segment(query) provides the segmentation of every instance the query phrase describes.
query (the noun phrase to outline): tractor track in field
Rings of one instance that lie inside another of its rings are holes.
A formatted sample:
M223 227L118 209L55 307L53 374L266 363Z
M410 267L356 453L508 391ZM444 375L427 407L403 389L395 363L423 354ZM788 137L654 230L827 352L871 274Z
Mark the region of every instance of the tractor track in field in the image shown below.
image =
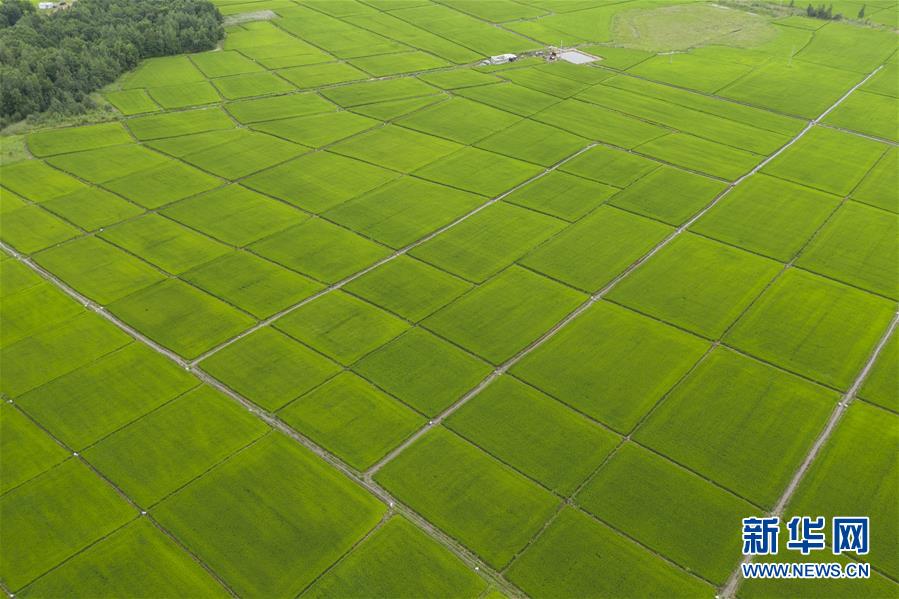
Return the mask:
M534 341L497 367L479 384L413 434L368 470L364 473L368 479L430 430L468 402L496 379L526 356L541 346L602 298L621 281L677 238L745 180L755 174L797 142L821 120L857 89L883 68L882 64L854 86L816 118L808 121L805 127L788 142L768 156L748 172L732 182L708 204L622 272Z

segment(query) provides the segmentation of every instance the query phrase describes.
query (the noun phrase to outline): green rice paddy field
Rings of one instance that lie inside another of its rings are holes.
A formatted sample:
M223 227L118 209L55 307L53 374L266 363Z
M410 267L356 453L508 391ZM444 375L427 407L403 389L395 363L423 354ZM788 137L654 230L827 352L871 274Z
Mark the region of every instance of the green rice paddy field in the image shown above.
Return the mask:
M9 140L26 147L6 154L0 175L0 361L0 588L16 597L872 597L899 597L899 149L898 12L894 0L840 0L834 10L852 18L864 4L868 22L830 22L793 14L779 1L772 12L678 0L215 0L225 16L270 9L276 18L229 24L219 51L147 60L102 92L117 116L108 122L35 131ZM742 580L741 517L870 515L872 551L866 556L784 555L776 558L871 563L871 577L863 580ZM508 65L481 66L485 55L535 52L556 44L579 47L602 59L582 66L528 55Z

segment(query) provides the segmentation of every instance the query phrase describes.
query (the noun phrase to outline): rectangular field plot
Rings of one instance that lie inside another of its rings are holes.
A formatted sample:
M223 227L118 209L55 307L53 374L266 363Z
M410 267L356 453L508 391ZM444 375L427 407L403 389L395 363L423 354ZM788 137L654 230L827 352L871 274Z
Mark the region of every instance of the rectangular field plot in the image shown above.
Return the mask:
M476 147L548 167L573 154L588 145L588 140L562 130L528 119L523 119L509 127L478 142Z
M226 105L227 110L239 123L246 124L284 118L330 112L334 110L333 105L314 93L301 93L231 102Z
M212 78L262 71L262 67L236 51L214 51L191 55L191 60L207 77Z
M310 89L328 85L360 80L369 78L366 73L344 62L325 62L325 63L297 66L280 70L276 73L301 89Z
M581 99L679 130L709 140L760 154L771 154L789 140L788 135L764 128L716 114L716 106L701 106L680 105L674 102L680 98L656 98L642 92L646 90L622 88L620 78L613 78L606 84L595 86L576 97ZM643 82L637 78L628 80ZM743 115L731 115L724 113L738 118ZM768 126L763 121L761 126Z
M756 174L726 195L721 201L689 229L694 232L785 262L793 258L831 214L840 201L838 196L762 174Z
M699 338L607 302L600 302L591 307L576 320L511 369L513 374L567 404L622 433L629 432L664 394L695 364L710 345Z
M586 299L581 293L524 269L513 266L494 278L423 321L424 326L461 345L494 364L500 364L522 350Z
M868 401L893 410L895 412L899 412L899 396L894 392L899 385L899 335L894 333L889 340L875 363L874 367L859 392L859 396Z
M581 177L621 188L625 188L660 166L660 163L645 157L606 146L597 145L562 165L559 170L577 175Z
M843 196L849 194L888 149L884 144L831 129L817 127L812 129L794 145L763 167L762 172L798 183Z
M412 113L425 107L445 101L447 99L441 95L432 95L428 96L373 103L360 106L352 107L353 114L357 114L382 121L391 121Z
M163 85L182 85L203 80L204 76L194 65L188 56L170 56L166 57L151 58L142 62L138 68L124 76L121 80L122 88L127 89L156 87Z
M481 103L457 97L430 107L398 120L398 124L404 127L465 144L471 144L497 131L503 130L522 119L508 112L496 109Z
M458 144L447 140L417 132L401 127L389 125L365 132L329 147L330 151L402 172L410 172L438 160L460 148Z
M635 150L666 162L728 180L734 180L747 173L762 160L763 156L682 133L674 133L637 146Z
M168 113L138 117L127 120L127 126L138 139L143 141L209 131L234 128L234 123L225 112L219 108L203 109Z
M63 442L77 450L82 449L196 386L199 381L155 351L135 342L24 394L17 400L17 404ZM97 389L102 387L103 393L97 393Z
M275 411L338 373L340 369L338 365L325 357L273 328L264 327L224 348L201 362L202 369L220 380L243 396L269 411Z
M717 92L725 97L789 114L810 118L815 118L834 103L843 94L862 79L860 75L839 69L792 60L788 63L780 62L771 62L759 67L749 74Z
M26 205L4 213L0 227L0 239L22 253L29 254L50 247L81 235L81 231L59 218L35 205Z
M279 417L292 427L333 453L353 467L362 470L372 465L424 424L424 419L409 408L363 379L351 373L344 372L279 410Z
M531 116L548 107L558 103L560 99L554 96L511 83L497 84L463 88L454 91L457 95L524 117Z
M222 184L221 180L200 170L173 160L160 167L138 172L119 179L106 182L105 187L146 208L153 209L216 187Z
M846 202L833 216L803 251L796 264L801 267L894 299L899 299L899 252L896 247L899 236L899 221L894 214L853 202Z
M717 339L759 295L783 268L780 263L697 236L686 234L676 239L617 285L607 296L609 300L617 302L712 339Z
M670 130L623 115L619 112L570 98L533 115L532 119L560 128L589 139L603 142L629 149L666 134Z
M885 153L852 193L853 199L899 214L899 150L892 148Z
M173 274L179 274L228 253L228 247L188 228L156 214L148 214L104 231L100 236L104 239L119 246L128 251Z
M84 190L85 185L73 177L66 173L56 169L41 161L35 160L27 160L12 165L4 166L2 171L4 188L8 189L25 198L38 203Z
M447 419L447 426L480 447L557 493L568 496L593 472L620 441L619 437L542 393L509 376L498 379Z
M400 78L390 80L355 83L322 90L322 94L331 101L345 108L349 108L373 103L435 95L439 93L438 89L414 78Z
M11 405L4 403L0 407L0 447L5 458L0 466L0 493L4 493L32 479L70 457L69 452L55 442L55 440L33 422L27 416Z
M269 427L235 402L209 387L203 386L191 391L109 436L86 450L85 457L121 488L140 506L149 507L202 474L214 465L266 433Z
M35 261L82 294L102 304L106 304L165 279L165 275L158 271L148 264L111 244L96 237L85 236L35 255Z
M715 197L726 189L726 185L722 182L667 166L663 166L650 173L610 199L609 203L618 207L674 225L680 225L712 201Z
M824 122L833 125L850 129L871 135L899 142L899 98L887 96L875 93L868 93L859 89L825 118Z
M672 232L671 227L609 206L603 206L543 244L519 260L521 264L589 293L595 293Z
M235 129L184 136L148 143L149 146L177 157L210 173L233 180L244 177L290 159L306 152L306 148L272 136L243 129Z
M41 157L57 154L82 151L92 149L128 143L132 141L130 136L120 123L102 123L104 124L73 127L38 132L30 134L27 139L28 148L33 155Z
M531 68L513 69L506 70L499 73L502 78L525 87L561 98L568 98L589 87L587 83L561 76L547 70L530 67Z
M437 597L450 596L461 598L474 598L480 596L487 584L456 556L402 517L396 515L368 538L344 560L312 585L302 596L308 598L346 597L367 595L383 597L395 597L421 595Z
M882 333L895 307L889 300L792 268L776 281L737 323L727 336L726 341L738 348L790 370L841 389L849 386Z
M266 596L295 596L377 524L385 509L375 498L310 452L286 437L275 432L177 493L154 509L154 515L166 527L181 538L234 589L243 595Z
M570 221L577 220L594 209L618 191L616 188L558 171L554 171L505 196L504 201Z
M345 290L412 321L417 322L455 299L472 287L470 283L418 260L402 255L386 263L345 285Z
M132 338L95 314L85 312L69 320L0 349L0 360L3 364L3 377L0 381L0 391L9 397L14 398L130 343Z
M52 165L93 183L103 184L109 181L120 179L129 175L159 168L171 163L167 157L137 144L132 144L50 157L47 162ZM83 189L83 185L70 185L65 194ZM13 186L13 192L18 190Z
M296 309L277 322L277 328L339 362L348 365L402 333L408 326L404 321L370 304L343 292L334 292L322 296Z
M496 76L469 69L456 69L422 74L417 77L421 80L444 90L454 90L464 88L501 82Z
M124 115L128 116L160 111L161 107L147 94L146 90L140 89L115 91L104 94L105 99Z
M220 102L222 98L214 86L205 80L181 85L166 85L146 90L150 97L158 104L167 110L200 106Z
M738 79L752 69L746 65L730 62L714 60L698 55L686 53L655 56L642 62L627 71L649 79L709 93L714 92Z
M270 72L259 72L215 79L214 84L224 98L229 100L233 100L256 96L284 93L295 90L294 86L284 79Z
M761 511L748 502L730 494L677 465L633 443L625 443L576 497L576 501L588 511L685 567L720 585L724 583L740 558L741 536L732 524L742 518L762 515Z
M238 185L230 185L173 204L160 212L166 216L231 245L241 247L289 227L303 222L308 218L306 214L273 199Z
M315 148L319 148L377 126L381 122L347 111L327 113L276 120L253 124L251 128L297 143Z
M417 72L448 66L451 64L426 52L416 51L391 54L387 54L350 59L351 64L375 77Z
M376 474L375 478L402 501L470 548L488 563L501 568L518 552L552 515L559 501L550 493L445 429L437 428L419 440Z
M6 587L16 590L61 562L138 516L138 511L131 506L105 481L95 474L77 458L68 461L4 495L0 499L0 514L4 523L4 533L0 543L3 558L0 562L0 574ZM42 551L32 551L39 546Z
M488 375L491 369L487 364L447 342L419 328L414 328L363 358L353 366L354 370L415 409L429 416L435 416L460 398Z
M469 218L411 251L411 255L464 278L477 282L482 282L512 263L528 251L564 228L566 222L509 204L498 203Z
M787 509L789 515L812 513L823 515L830 521L832 517L859 513L870 517L870 552L865 559L887 574L894 576L899 572L899 558L896 551L899 516L899 467L893 458L899 450L899 416L869 405L858 403L849 408L842 422L822 450L822 454L809 471ZM860 445L871 449L860 455L855 451ZM832 547L833 540L828 533L828 540Z
M494 197L518 185L539 174L543 170L535 165L472 147L466 147L414 172L415 175L427 179L483 195Z
M182 274L183 279L259 318L266 318L296 303L320 290L323 286L299 274L247 252L235 251Z
M100 596L105 593L121 597L147 594L157 596L171 596L183 593L190 595L225 599L229 596L226 590L186 552L145 518L141 518L116 531L26 587L19 594L23 597L41 597L64 596L83 599Z
M89 231L93 231L141 214L144 210L140 207L98 187L86 186L79 191L43 202L41 206L47 209L79 227Z
M15 342L70 319L81 313L81 306L49 282L43 283L4 297L3 310L0 314L0 347L8 346ZM40 306L40 310L35 310L34 306Z
M565 596L656 596L713 597L716 591L713 587L679 569L603 524L572 508L566 507L537 539L512 565L507 574L510 580L532 596L551 596L558 594Z
M677 387L635 434L635 439L761 506L769 508L774 504L824 425L839 397L837 393L723 348L718 348Z
M402 177L357 198L343 203L324 213L324 217L347 227L363 235L395 248L400 248L451 222L483 203L483 197L456 189L410 177Z
M226 340L254 324L253 318L223 302L178 280L167 280L109 304L109 310L124 321L157 342L187 358L195 358L205 351Z
M343 228L320 219L314 218L250 245L250 250L273 261L323 282L334 283L377 262L391 254L388 249Z
M327 152L317 152L304 155L294 160L254 175L246 179L243 184L253 189L286 201L308 211L319 213L380 186L401 175L370 164Z

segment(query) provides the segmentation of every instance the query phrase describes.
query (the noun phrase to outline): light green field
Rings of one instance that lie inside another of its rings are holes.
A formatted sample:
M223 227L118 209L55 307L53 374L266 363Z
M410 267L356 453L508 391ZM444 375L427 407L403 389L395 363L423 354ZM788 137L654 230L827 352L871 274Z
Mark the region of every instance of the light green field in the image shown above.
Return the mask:
M821 459L813 466L788 508L789 515L810 512L830 517L851 513L863 513L871 518L871 552L866 558L890 576L899 572L899 560L890 547L897 533L899 470L893 457L899 447L896 414L859 402L847 411L843 424L822 451ZM862 443L871 450L859 457L854 449Z
M602 302L592 307L570 327L566 328L513 368L512 373L563 402L620 432L627 433L706 351L709 345L700 339L669 326L606 302Z
M4 128L0 143L0 588L16 597L462 598L813 597L880 599L897 595L897 332L885 340L899 301L896 81L898 13L891 0L833 0L837 21L811 17L787 0L696 2L680 0L212 0L227 20L217 50L147 59L89 96L96 107L62 118L37 116ZM871 563L868 580L742 580L741 521L783 504L790 515L866 515L872 518L870 555L833 555L830 546L807 557L787 548L753 561ZM585 65L546 59L547 47L575 47L600 59ZM64 42L59 76L79 77ZM164 54L169 35L140 47L139 53ZM483 60L511 51L519 60L490 66ZM173 21L170 35L191 33Z
M424 326L444 336L494 364L500 364L524 348L586 299L585 295L520 267L513 266L423 321Z
M279 410L279 416L295 429L343 459L350 465L361 470L371 466L423 424L421 416L361 378L350 373L344 372Z
M410 449L377 473L376 479L419 513L442 526L452 535L468 545L490 564L500 567L509 562L557 508L558 500L550 493L445 429L436 429L415 443Z
M742 518L761 514L760 510L662 457L632 443L625 443L577 496L578 503L610 524L626 532L676 562L721 585L735 566L741 540L732 523ZM658 518L656 505L667 505L680 516L676 519Z
M563 221L513 206L501 203L492 206L411 251L411 255L469 280L481 282L508 266L530 249L563 229L565 225Z
M712 339L717 339L758 296L782 268L779 263L696 236L687 234L672 242L653 259L624 280L607 297L611 300Z
M635 440L648 446L759 505L770 508L822 428L839 398L837 393L723 348L718 348L680 384L650 417L635 435ZM723 395L729 398L727 403L720 402Z
M202 369L218 378L250 400L268 410L274 411L338 373L340 369L335 363L293 339L267 326L239 340L201 362Z
M351 364L366 354L402 333L409 326L404 321L366 302L345 293L338 292L325 295L310 302L295 310L279 321L277 327L302 342L345 365Z
M244 594L295 595L311 582L376 524L383 514L384 506L367 493L283 435L275 433L270 435L162 503L153 510L153 516L202 554L233 588ZM252 550L244 551L241 539L253 538ZM283 578L277 574L287 568L293 576ZM228 527L219 526L225 518L230 523Z
M405 256L401 256L378 267L346 285L345 290L411 321L418 321L449 303L470 289L471 284L450 274L430 266L423 262Z
M895 304L881 297L792 268L776 281L734 326L725 340L738 348L790 370L844 390L859 370L895 308Z
M670 233L672 229L660 223L610 207L605 205L522 258L521 264L587 292L596 292Z
M593 472L619 442L619 437L533 388L511 377L503 377L450 417L447 426L480 447L557 493L569 496Z

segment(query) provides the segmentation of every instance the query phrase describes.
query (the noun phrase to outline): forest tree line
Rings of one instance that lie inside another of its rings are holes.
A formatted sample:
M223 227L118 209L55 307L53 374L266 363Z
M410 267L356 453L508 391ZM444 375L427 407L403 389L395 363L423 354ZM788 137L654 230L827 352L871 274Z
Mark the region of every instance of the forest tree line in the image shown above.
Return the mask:
M68 8L47 13L37 11L28 0L3 0L0 4L0 127L39 113L62 115L80 114L95 107L89 95L136 66L140 59L213 49L224 34L221 14L209 0L77 0Z

